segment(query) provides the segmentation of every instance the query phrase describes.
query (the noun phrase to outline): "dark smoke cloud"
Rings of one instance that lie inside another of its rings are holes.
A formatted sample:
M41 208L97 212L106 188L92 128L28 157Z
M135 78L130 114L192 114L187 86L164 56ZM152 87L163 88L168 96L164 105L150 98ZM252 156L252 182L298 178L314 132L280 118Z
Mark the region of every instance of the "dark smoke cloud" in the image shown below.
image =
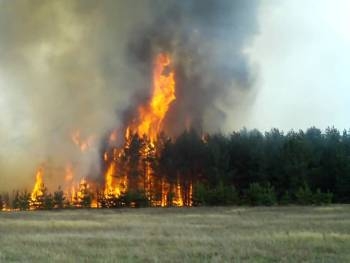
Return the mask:
M175 63L177 87L177 99L173 105L166 125L170 134L178 134L190 120L192 126L199 130L214 131L223 129L227 110L231 110L240 116L244 99L249 92L253 79L252 71L243 52L257 29L257 1L212 0L182 1L135 0L131 1L59 0L0 0L0 109L2 113L0 117L0 190L22 187L18 182L23 182L23 186L31 187L36 166L44 161L49 168L51 180L56 186L60 179L67 161L74 163L77 172L83 175L98 174L98 142L106 131L122 125L123 111L136 105L135 97L143 99L149 95L151 66L154 54L163 51L170 53ZM79 128L83 136L93 135L95 139L94 147L86 154L81 154L71 142L69 134Z
M149 24L137 28L130 43L128 55L132 63L138 66L146 75L150 75L151 62L157 52L169 52L175 61L177 85L177 99L172 105L167 123L168 133L177 134L190 126L200 131L217 131L222 129L226 117L225 109L238 106L238 101L243 99L241 94L251 88L254 76L245 56L243 50L257 31L257 1L207 0L202 1L194 0L190 1L151 1L151 7L153 20Z

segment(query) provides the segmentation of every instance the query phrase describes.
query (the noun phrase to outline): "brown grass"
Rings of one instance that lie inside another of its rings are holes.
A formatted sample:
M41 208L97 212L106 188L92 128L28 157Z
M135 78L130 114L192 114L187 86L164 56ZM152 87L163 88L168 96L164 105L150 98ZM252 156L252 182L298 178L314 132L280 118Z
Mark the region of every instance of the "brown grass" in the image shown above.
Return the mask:
M350 206L346 205L324 207L284 207L262 208L233 207L217 208L160 208L101 210L75 210L53 211L10 212L0 212L0 262L151 262L320 262L350 262Z

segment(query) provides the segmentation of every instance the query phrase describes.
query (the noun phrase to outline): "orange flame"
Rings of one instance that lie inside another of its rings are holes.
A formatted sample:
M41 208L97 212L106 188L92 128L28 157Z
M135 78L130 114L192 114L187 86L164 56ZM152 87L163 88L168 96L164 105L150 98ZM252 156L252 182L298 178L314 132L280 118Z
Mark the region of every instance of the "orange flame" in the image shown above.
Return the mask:
M162 128L162 124L171 103L176 99L175 92L175 83L174 72L171 68L171 61L169 55L164 53L161 53L156 57L155 62L153 74L153 92L152 97L149 104L140 106L138 110L139 118L142 121L134 126L131 130L138 133L140 136L147 135L150 139L152 143L155 141L157 136L163 127ZM126 132L126 138L130 137L129 136L129 127Z
M153 206L163 206L173 205L177 206L192 205L192 181L190 185L181 183L178 176L176 183L171 183L164 177L160 178L156 175L151 161L158 153L160 145L156 143L157 137L164 127L164 120L171 105L176 99L175 92L175 75L171 59L169 55L165 53L159 53L154 60L152 92L150 100L137 108L138 117L127 126L124 134L125 140L124 148L116 146L118 141L119 130L115 130L110 134L109 143L112 148L102 154L107 168L104 175L105 179L103 192L98 191L98 197L101 193L105 198L118 197L127 192L128 188L132 188L136 187L144 190L145 195ZM69 163L66 167L64 176L65 184L64 190L68 199L68 205L72 205L78 207L86 206L86 201L91 200L91 207L98 207L97 199L92 190L98 187L93 181L88 181L84 178L78 183L77 178L82 177L75 174L72 164ZM125 151L131 144L131 139L134 132L141 136L146 136L145 145L140 152L141 156L139 166L144 171L137 182L133 181L129 173L128 169L124 169L123 162L123 158ZM81 152L86 152L92 145L94 138L93 136L82 136L80 130L75 130L71 135L71 139ZM34 188L31 194L32 201L36 203L39 197L43 195L43 169L41 166L36 173L36 180Z
M116 142L118 137L116 136L118 135L116 130L114 131L110 134L109 141L112 142Z
M127 190L127 176L125 176L117 175L117 167L115 162L111 162L105 174L105 181L104 196L107 198L112 197L110 196L118 197Z
M119 189L115 189L113 185L113 177L115 174L116 170L116 166L114 162L112 162L109 167L105 175L105 190L104 192L105 196L114 195L119 195L120 193Z
M86 152L91 146L93 142L93 136L89 136L83 140L81 134L79 130L77 130L72 132L71 137L72 141L77 145L82 152Z
M168 197L169 189L168 191L169 186L167 182L166 182L164 178L162 178L161 191L162 191L161 196L162 200L161 198L161 206L164 207L168 205Z
M36 181L33 190L31 194L31 199L33 202L36 201L38 196L42 196L43 194L42 190L43 186L43 168L41 167L39 167L36 173Z
M64 178L66 182L71 182L73 180L74 176L73 169L71 164L67 164L65 171L65 178Z
M173 201L174 205L178 206L182 206L184 205L184 201L183 201L181 185L180 186L179 178L175 187L175 196Z

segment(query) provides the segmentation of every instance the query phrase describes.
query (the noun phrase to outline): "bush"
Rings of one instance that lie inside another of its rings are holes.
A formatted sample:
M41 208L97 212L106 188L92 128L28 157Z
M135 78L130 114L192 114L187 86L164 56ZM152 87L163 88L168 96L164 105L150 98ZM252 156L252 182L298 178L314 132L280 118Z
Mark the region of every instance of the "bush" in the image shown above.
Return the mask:
M333 195L332 193L328 192L324 193L319 189L318 188L315 194L314 192L313 199L314 203L317 205L321 205L330 204L332 203Z
M51 194L47 194L44 196L43 209L50 210L54 208L54 203L53 196Z
M62 209L64 206L65 199L64 194L60 187L59 187L57 191L54 192L53 200L53 204L55 208L60 209Z
M224 196L225 200L224 204L227 205L238 205L239 203L239 196L237 191L235 187L233 186L226 186L224 189Z
M296 202L301 205L306 205L313 204L314 202L314 198L312 192L307 184L305 183L303 186L299 187L299 188L295 195L296 199Z
M30 206L30 203L31 199L30 194L26 191L21 192L17 191L16 191L13 202L12 203L12 208L14 209L25 210L29 210Z
M214 188L210 189L206 188L203 184L197 184L195 188L193 199L193 204L196 205L231 205L238 204L239 198L238 199L238 194L234 186L226 186L221 182Z
M287 190L283 195L280 200L280 204L283 205L289 205L292 201L292 199L290 194Z
M266 186L262 186L258 183L254 183L250 184L248 189L246 193L246 200L249 204L254 206L259 205L268 205L266 206L274 205L276 202L276 196L274 188L268 183Z
M199 183L194 186L193 200L193 205L196 206L200 205L204 205L207 203L207 199L208 191L204 184L200 183Z
M129 191L120 196L119 201L120 199L120 204L123 205L130 207L146 207L150 205L149 202L149 201L144 192L140 191Z

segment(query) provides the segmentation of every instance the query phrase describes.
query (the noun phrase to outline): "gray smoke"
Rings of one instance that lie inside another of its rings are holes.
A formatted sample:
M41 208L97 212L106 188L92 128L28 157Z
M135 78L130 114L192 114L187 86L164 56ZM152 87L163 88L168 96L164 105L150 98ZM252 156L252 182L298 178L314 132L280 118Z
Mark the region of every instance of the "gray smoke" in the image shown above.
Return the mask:
M151 7L153 20L149 24L136 28L129 46L129 58L146 76L150 76L151 62L157 52L167 52L171 54L176 68L177 99L173 104L168 115L166 132L175 135L190 127L199 131L214 132L222 129L225 121L227 107L240 107L237 102L242 101L242 92L249 90L252 85L253 80L250 67L244 53L244 49L256 32L257 1L237 1L223 0L217 1L209 0L199 1L194 0L190 1L151 1Z
M162 51L170 53L176 66L177 99L171 107L166 127L169 134L178 134L189 124L198 130L215 131L234 126L225 122L226 112L231 111L238 116L243 113L242 107L252 84L254 75L244 54L244 49L257 31L257 1L212 0L170 1L146 0L123 1L111 0L102 1L40 0L0 0L0 144L0 190L9 190L14 188L31 187L36 167L45 162L47 179L55 188L62 180L66 163L70 162L80 176L99 176L98 148L101 137L110 129L123 125L123 114L149 95L152 57ZM89 151L82 153L71 141L70 134L79 128L82 139L93 135L93 142Z

